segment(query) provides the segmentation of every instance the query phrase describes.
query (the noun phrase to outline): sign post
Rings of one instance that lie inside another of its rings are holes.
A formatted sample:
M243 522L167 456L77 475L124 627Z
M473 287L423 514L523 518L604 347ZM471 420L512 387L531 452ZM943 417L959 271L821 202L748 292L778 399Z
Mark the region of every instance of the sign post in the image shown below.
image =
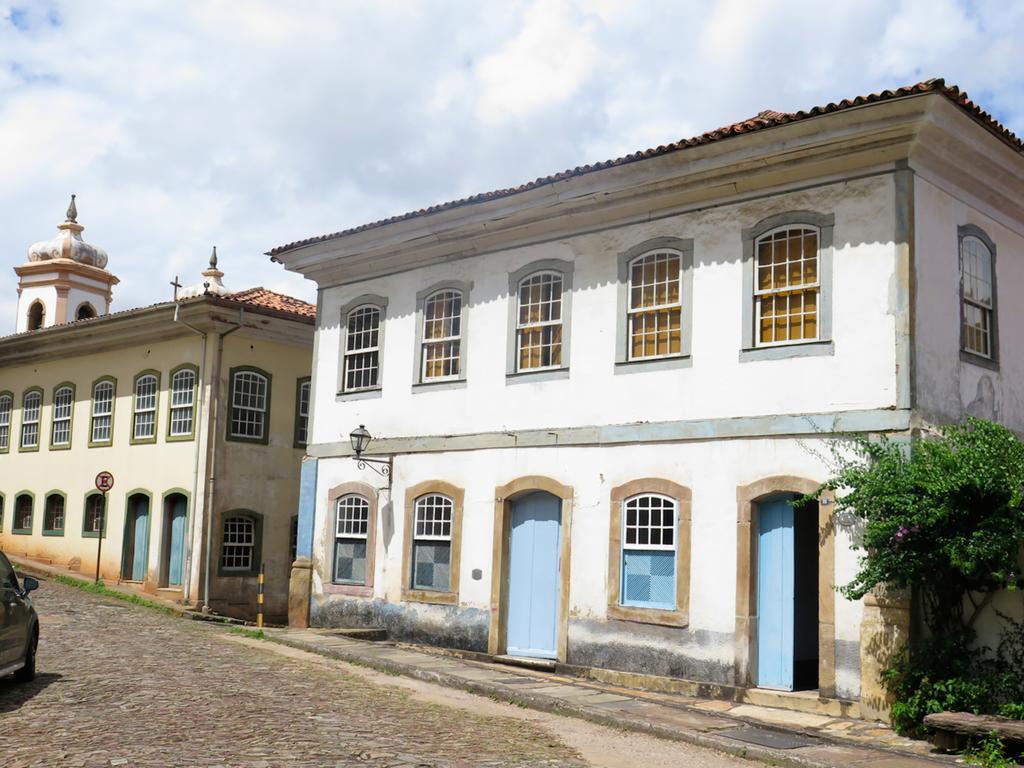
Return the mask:
M114 485L114 478L111 472L106 471L102 471L95 477L95 486L103 495L103 501L99 517L99 523L95 583L100 584L100 569L102 542L105 532L105 520L107 505L107 495Z

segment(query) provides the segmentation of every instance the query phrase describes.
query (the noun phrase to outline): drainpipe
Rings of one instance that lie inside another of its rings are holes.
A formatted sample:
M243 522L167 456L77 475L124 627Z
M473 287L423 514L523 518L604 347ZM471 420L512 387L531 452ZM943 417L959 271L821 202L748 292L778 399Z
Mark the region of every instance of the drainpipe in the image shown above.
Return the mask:
M204 566L203 598L202 611L205 613L209 611L209 593L212 547L212 528L215 492L217 425L220 407L220 375L224 338L243 327L244 319L244 307L239 307L239 322L232 328L219 334L211 374L210 421L210 438L207 442L207 489L204 500L204 511L206 522L206 532Z
M189 518L189 526L186 544L185 561L187 565L185 573L184 596L187 601L191 593L193 544L196 518L195 509L195 501L198 497L199 471L199 466L202 444L202 427L205 421L202 417L204 398L204 380L208 334L184 321L179 318L180 305L176 303L173 321L182 325L202 337L200 364L196 390L197 396L195 423L195 444L192 486L192 509Z

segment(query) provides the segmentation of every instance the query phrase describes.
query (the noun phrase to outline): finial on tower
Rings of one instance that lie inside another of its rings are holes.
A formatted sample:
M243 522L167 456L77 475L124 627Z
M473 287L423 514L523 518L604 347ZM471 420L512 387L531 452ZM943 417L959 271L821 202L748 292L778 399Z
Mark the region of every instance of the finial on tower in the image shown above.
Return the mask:
M217 248L214 244L212 251L209 263L210 269L217 269L218 260L217 259Z
M70 203L66 213L66 219L68 222L77 223L77 209L75 199L76 195L72 193Z

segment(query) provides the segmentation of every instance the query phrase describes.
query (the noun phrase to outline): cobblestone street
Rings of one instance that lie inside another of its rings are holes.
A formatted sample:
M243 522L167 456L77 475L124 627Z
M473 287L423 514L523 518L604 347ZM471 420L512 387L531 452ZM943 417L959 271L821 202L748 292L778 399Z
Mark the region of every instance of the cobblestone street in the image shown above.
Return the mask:
M646 764L731 767L747 763L687 746L622 734L587 723L540 713L519 714L516 708L465 694L420 695L411 684L372 673L356 673L340 664L259 642L244 643L222 627L184 620L45 580L34 598L42 630L36 683L21 686L10 679L0 681L0 763L6 768L34 766L247 766L493 766L520 765L571 766L597 764L583 756L580 744L620 743ZM656 753L669 749L670 760Z

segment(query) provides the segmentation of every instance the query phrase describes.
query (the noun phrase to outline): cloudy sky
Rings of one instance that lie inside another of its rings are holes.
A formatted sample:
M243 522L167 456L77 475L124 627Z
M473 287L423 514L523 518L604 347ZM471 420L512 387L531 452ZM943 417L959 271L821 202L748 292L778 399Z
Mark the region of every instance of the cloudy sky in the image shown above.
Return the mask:
M13 330L17 279L10 268L23 262L29 244L52 236L74 191L86 240L104 247L122 284L115 289L115 310L169 298L172 277L195 283L213 244L217 244L229 288L261 285L311 299L313 286L262 255L277 245L700 133L771 108L788 111L939 76L958 84L1018 134L1024 133L1024 0L849 0L589 1L551 0L445 2L249 0L243 2L30 0L9 6L0 0L0 332Z

